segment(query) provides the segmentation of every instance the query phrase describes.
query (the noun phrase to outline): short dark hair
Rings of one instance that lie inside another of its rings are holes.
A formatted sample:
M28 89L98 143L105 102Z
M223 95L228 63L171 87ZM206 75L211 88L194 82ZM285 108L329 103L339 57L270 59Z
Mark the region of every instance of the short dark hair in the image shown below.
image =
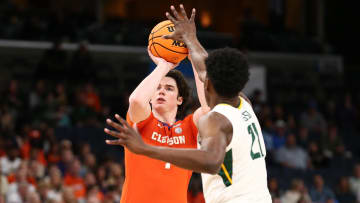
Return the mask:
M177 117L180 115L182 115L185 108L189 99L190 92L189 87L183 75L180 71L173 69L174 70L170 70L166 75L166 77L170 77L174 79L176 83L178 90L178 97L182 97L183 99L183 100L182 104L178 106Z
M218 95L229 98L232 97L237 96L247 83L249 79L249 66L244 54L236 49L225 47L227 48L217 49L209 53L209 55L205 62L207 70L207 76L213 85L215 90Z

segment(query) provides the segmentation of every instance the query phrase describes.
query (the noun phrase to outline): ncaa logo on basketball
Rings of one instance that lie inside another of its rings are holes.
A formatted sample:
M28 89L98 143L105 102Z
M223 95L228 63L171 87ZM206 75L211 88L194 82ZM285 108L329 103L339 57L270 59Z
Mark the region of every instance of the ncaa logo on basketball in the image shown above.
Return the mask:
M180 134L182 133L182 128L181 127L177 127L176 129L175 127L175 133Z

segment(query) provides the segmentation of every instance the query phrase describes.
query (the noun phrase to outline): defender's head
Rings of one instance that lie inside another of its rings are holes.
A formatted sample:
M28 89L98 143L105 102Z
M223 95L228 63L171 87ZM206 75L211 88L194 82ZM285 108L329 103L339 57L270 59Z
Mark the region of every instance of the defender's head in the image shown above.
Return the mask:
M237 96L247 83L249 79L249 66L247 60L244 55L236 49L232 48L223 48L221 49L217 49L209 53L209 55L205 62L207 70L207 77L205 82L205 86L206 98L209 104L210 97L217 95L223 98L231 98Z

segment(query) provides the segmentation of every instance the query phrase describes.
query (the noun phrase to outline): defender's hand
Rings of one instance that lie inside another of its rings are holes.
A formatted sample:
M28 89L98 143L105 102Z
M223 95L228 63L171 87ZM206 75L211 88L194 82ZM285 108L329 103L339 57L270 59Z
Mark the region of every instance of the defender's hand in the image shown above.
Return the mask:
M111 126L116 129L116 131L110 130L107 128L103 129L105 133L114 137L118 139L110 140L106 140L106 143L110 145L121 145L125 147L135 154L144 154L148 145L144 143L140 134L133 128L122 118L117 114L115 115L116 119L122 124L120 124L109 119L106 120L107 124Z
M175 28L175 30L172 34L163 36L166 39L171 39L181 41L186 43L187 40L192 38L196 38L196 28L194 20L196 11L193 7L192 12L190 19L188 18L183 5L181 3L180 5L180 9L181 15L179 15L174 6L171 6L170 8L172 12L173 16L168 12L166 12L166 17L174 24Z

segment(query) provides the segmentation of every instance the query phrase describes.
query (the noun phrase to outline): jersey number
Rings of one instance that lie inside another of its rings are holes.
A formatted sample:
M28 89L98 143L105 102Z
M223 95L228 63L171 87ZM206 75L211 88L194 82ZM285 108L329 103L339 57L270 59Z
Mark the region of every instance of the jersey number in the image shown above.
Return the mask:
M248 126L248 132L252 137L252 142L251 146L250 155L253 161L254 160L258 158L260 158L264 156L260 142L258 132L256 127L254 123L253 123ZM256 138L257 138L259 146L260 152L256 152L256 154L253 150L254 143Z

